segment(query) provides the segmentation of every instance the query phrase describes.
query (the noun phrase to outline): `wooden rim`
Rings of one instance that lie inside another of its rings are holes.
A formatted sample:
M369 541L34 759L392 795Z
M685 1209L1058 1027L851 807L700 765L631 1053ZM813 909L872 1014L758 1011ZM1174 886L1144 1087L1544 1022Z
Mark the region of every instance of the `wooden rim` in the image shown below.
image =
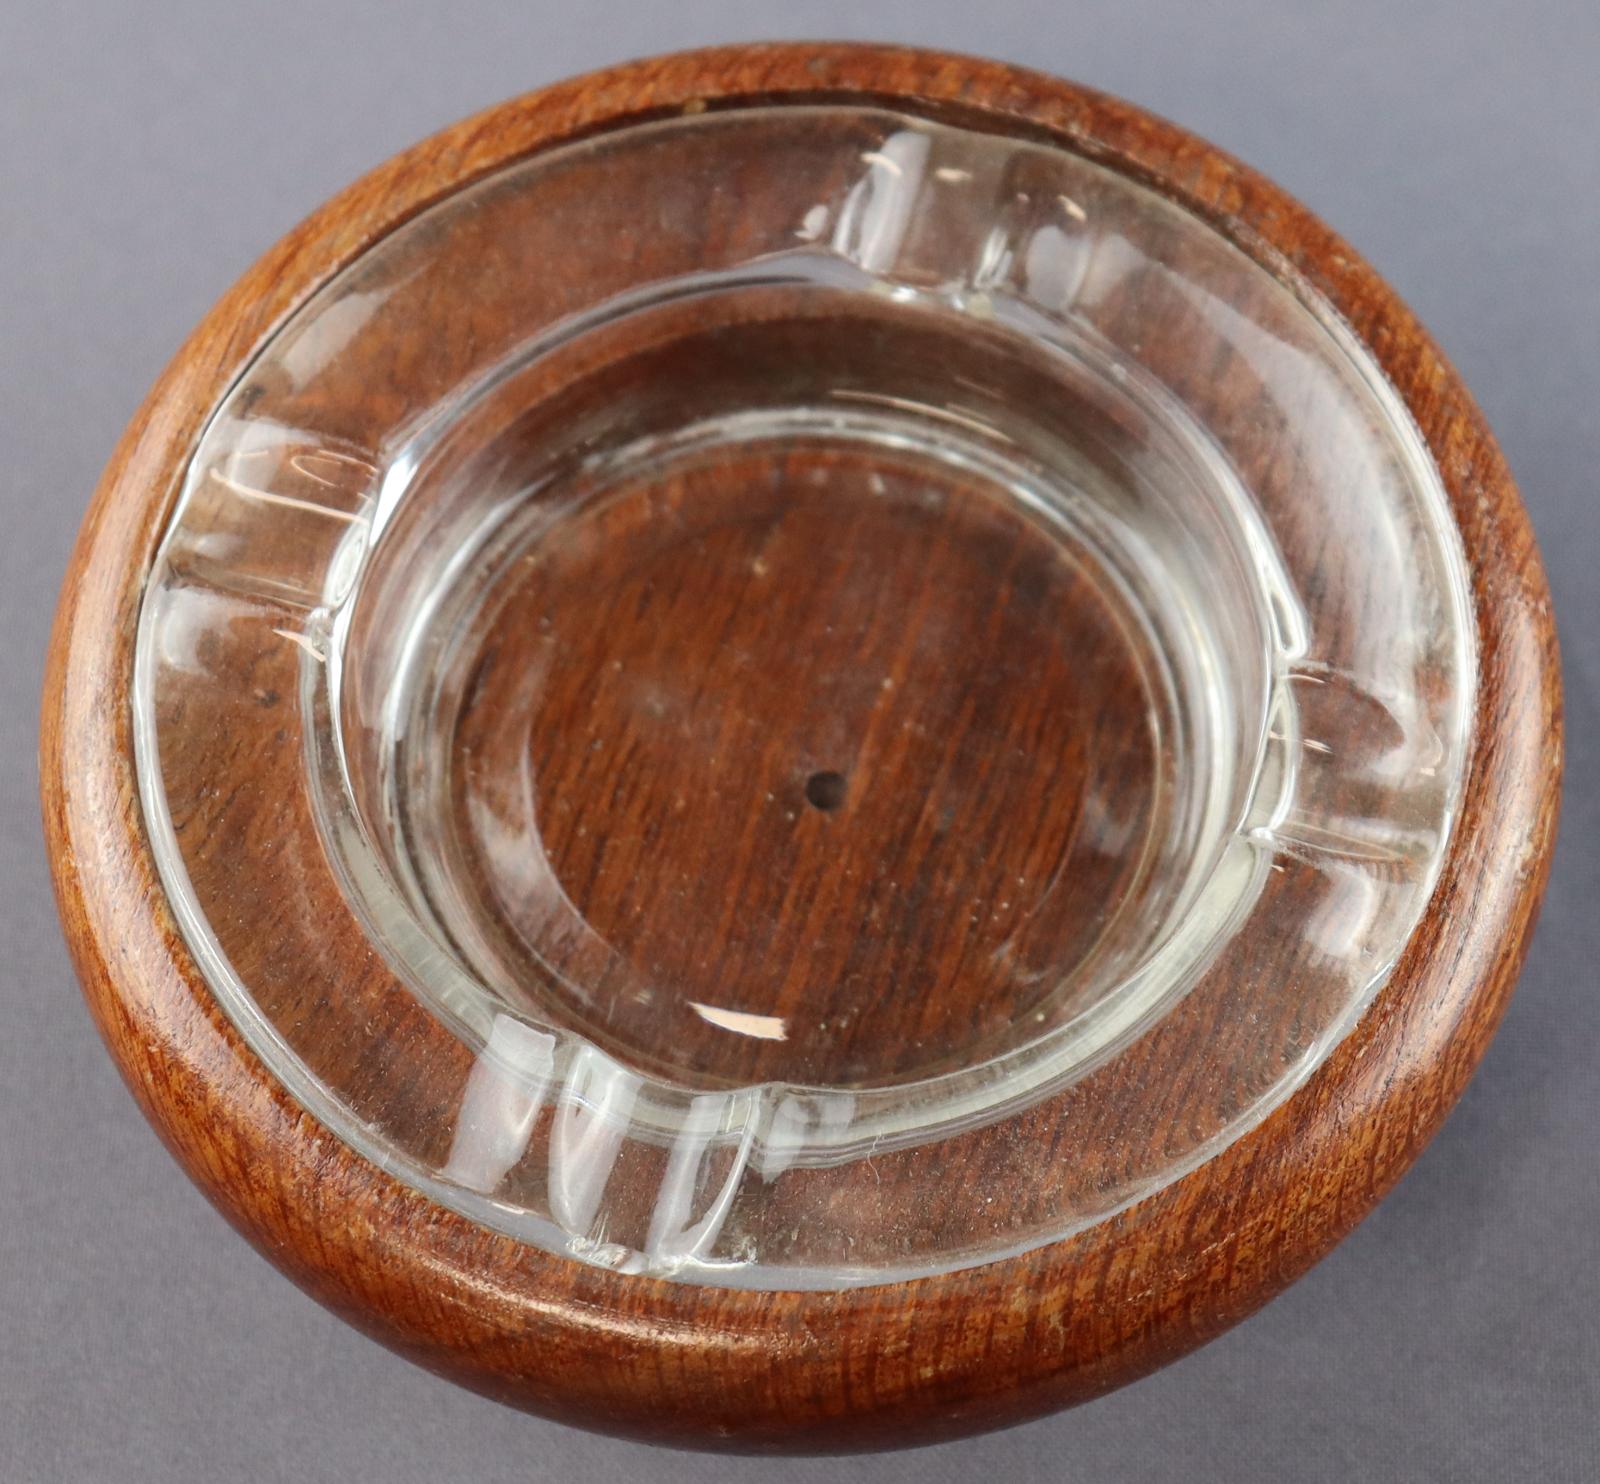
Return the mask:
M627 64L501 104L403 153L336 197L269 251L199 324L131 422L97 490L67 576L48 659L41 743L43 810L57 897L74 961L99 1028L143 1109L192 1178L257 1247L324 1304L419 1362L496 1397L580 1424L685 1443L784 1448L861 1447L931 1439L998 1426L1103 1393L1207 1341L1273 1296L1334 1246L1382 1197L1438 1128L1485 1051L1518 971L1549 868L1561 759L1558 663L1547 588L1527 520L1490 431L1457 376L1402 303L1348 247L1273 184L1171 124L1084 88L997 63L894 47L784 44L716 49ZM1415 419L1441 474L1467 553L1479 642L1480 685L1462 810L1434 898L1392 977L1354 1030L1292 1099L1213 1160L1098 1228L1021 1256L914 1282L840 1292L749 1292L619 1276L527 1247L467 1222L368 1164L294 1104L221 1013L184 945L160 887L135 788L129 687L139 598L157 540L203 420L255 350L320 284L402 221L467 182L535 151L635 119L760 101L881 100L1060 142L1142 179L1218 228L1270 271L1325 299L1366 345Z

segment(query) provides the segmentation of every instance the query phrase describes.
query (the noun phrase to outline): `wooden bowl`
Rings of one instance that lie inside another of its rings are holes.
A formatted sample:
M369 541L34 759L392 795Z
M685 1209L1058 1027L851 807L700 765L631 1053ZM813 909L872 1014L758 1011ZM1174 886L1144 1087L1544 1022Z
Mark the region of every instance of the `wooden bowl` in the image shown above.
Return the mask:
M497 1398L582 1425L689 1445L802 1450L911 1444L999 1426L1098 1395L1196 1347L1263 1304L1342 1239L1420 1153L1476 1067L1512 987L1548 871L1561 758L1555 629L1528 521L1481 414L1422 328L1354 252L1268 181L1171 125L1087 89L995 63L890 47L770 44L639 61L499 105L382 165L287 236L208 315L153 390L111 461L79 538L50 649L40 756L49 851L68 943L98 1025L145 1113L207 1196L280 1268L333 1310L420 1363Z

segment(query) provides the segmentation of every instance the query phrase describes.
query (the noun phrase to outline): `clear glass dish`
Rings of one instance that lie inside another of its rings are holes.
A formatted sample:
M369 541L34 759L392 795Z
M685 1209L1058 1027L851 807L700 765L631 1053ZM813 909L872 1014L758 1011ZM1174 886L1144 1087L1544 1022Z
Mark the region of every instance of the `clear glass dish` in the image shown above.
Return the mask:
M1357 1020L1416 924L1438 869L1460 787L1475 676L1464 563L1433 465L1400 404L1350 330L1166 198L1071 151L860 105L738 107L622 127L497 171L406 222L321 289L272 336L207 424L144 598L135 675L137 767L150 834L189 948L248 1042L309 1111L378 1165L488 1228L612 1269L759 1289L830 1288L937 1273L1023 1251L1093 1225L1200 1164L1278 1107ZM219 856L203 847L221 820L255 848Z

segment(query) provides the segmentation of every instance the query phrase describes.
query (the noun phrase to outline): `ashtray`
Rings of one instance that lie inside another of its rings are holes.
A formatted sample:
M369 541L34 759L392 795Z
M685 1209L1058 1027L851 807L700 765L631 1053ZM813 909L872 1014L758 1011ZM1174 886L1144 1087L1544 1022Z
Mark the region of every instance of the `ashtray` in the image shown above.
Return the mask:
M493 1395L582 1424L694 1444L804 1448L919 1441L997 1425L1095 1395L1201 1343L1273 1295L1344 1236L1416 1156L1471 1074L1510 989L1545 876L1559 768L1558 678L1548 600L1525 516L1479 411L1423 330L1357 256L1280 190L1177 128L1088 90L999 64L879 46L738 46L636 63L511 101L398 156L286 236L201 323L129 430L89 514L62 602L46 697L42 773L57 892L89 1003L143 1108L201 1187L263 1251L318 1298L408 1355Z

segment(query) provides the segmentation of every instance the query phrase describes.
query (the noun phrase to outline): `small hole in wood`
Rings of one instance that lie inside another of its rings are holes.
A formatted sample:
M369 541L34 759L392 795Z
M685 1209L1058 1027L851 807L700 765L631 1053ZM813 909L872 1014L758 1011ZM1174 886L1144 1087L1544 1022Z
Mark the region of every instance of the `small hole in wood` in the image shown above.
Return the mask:
M832 771L821 771L809 776L804 790L807 801L814 807L825 812L830 812L838 808L844 801L846 794L846 780L842 774Z

